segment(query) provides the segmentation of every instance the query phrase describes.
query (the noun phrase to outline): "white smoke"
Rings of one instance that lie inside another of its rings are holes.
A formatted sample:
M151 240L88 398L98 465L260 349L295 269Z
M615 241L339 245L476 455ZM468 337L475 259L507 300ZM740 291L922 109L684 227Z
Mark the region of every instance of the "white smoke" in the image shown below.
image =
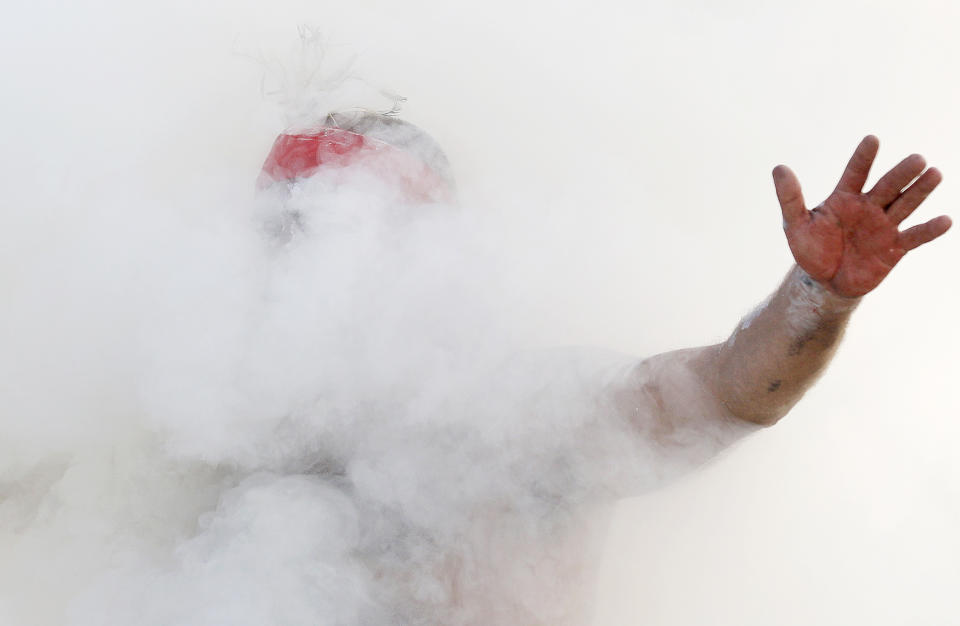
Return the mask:
M210 625L561 624L583 619L588 607L569 599L597 549L587 523L617 498L656 483L665 471L656 451L607 406L602 390L632 359L616 354L534 350L538 320L524 313L524 277L543 261L502 248L507 212L475 204L410 206L375 176L358 167L345 178L320 174L304 182L289 196L252 193L254 178L189 186L158 201L142 197L137 181L55 195L21 194L26 213L5 214L7 231L26 221L17 249L5 249L5 280L13 297L4 314L0 435L0 614L4 624L71 625ZM293 208L297 223L276 229Z
M356 66L358 57L339 46L331 45L326 39L322 30L302 24L299 28L299 43L291 53L281 56L261 51L246 50L242 53L257 61L265 70L260 88L264 95L277 101L281 108L287 128L306 128L320 123L328 112L369 109L391 114L399 112L406 98L391 90L378 86L364 78Z

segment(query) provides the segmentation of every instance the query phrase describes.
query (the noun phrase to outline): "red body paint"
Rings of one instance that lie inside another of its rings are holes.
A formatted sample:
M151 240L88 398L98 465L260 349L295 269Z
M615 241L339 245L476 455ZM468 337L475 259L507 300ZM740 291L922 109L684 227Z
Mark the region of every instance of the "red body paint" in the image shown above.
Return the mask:
M407 200L418 202L451 201L451 190L447 182L430 167L414 154L380 140L342 129L324 127L315 131L293 134L282 134L278 136L263 166L257 185L261 190L277 182L290 182L312 176L322 168L331 167L345 167L356 164L362 164L402 190Z

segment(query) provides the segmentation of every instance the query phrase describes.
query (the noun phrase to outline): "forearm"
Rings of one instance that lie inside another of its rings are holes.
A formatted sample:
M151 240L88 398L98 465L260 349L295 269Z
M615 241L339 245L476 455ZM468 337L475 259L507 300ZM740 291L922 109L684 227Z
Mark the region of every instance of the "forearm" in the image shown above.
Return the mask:
M728 413L741 420L767 425L775 423L792 407L826 367L837 346L847 322L860 297L876 288L906 253L941 236L950 228L951 219L944 215L900 231L899 226L939 184L943 176L934 168L926 169L924 158L915 154L907 157L882 176L870 191L862 191L879 146L876 136L865 137L856 149L833 192L813 210L807 209L797 176L785 166L774 167L773 176L788 245L798 265L791 270L778 291L741 323L726 343L701 349L701 358L693 364L701 380Z
M773 424L789 411L827 366L840 340L850 314L859 302L859 298L843 298L828 291L795 265L776 292L752 313L742 320L727 342L716 346L712 361L704 373L718 397L733 415L748 421L766 425Z

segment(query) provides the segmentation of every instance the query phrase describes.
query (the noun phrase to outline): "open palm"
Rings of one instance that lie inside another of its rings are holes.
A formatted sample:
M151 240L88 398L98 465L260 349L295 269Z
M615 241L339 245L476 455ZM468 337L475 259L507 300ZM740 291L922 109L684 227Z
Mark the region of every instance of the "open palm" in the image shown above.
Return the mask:
M773 170L774 181L784 220L784 227L790 248L798 265L813 278L841 297L859 297L874 289L907 252L942 235L951 225L950 218L942 216L900 232L897 226L916 209L941 181L942 177L937 168L926 169L924 158L916 154L907 157L883 176L869 192L862 191L879 146L879 140L872 135L863 139L852 156L836 188L822 204L812 210L806 210L797 176L783 164Z

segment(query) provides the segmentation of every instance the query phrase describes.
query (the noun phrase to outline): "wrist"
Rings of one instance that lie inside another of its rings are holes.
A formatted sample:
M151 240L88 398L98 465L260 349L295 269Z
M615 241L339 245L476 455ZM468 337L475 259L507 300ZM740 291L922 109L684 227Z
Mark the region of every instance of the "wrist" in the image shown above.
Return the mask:
M849 315L860 303L862 297L845 297L832 292L826 285L814 279L799 266L795 266L788 279L788 319L792 325L802 329L809 329L817 326L825 320Z

